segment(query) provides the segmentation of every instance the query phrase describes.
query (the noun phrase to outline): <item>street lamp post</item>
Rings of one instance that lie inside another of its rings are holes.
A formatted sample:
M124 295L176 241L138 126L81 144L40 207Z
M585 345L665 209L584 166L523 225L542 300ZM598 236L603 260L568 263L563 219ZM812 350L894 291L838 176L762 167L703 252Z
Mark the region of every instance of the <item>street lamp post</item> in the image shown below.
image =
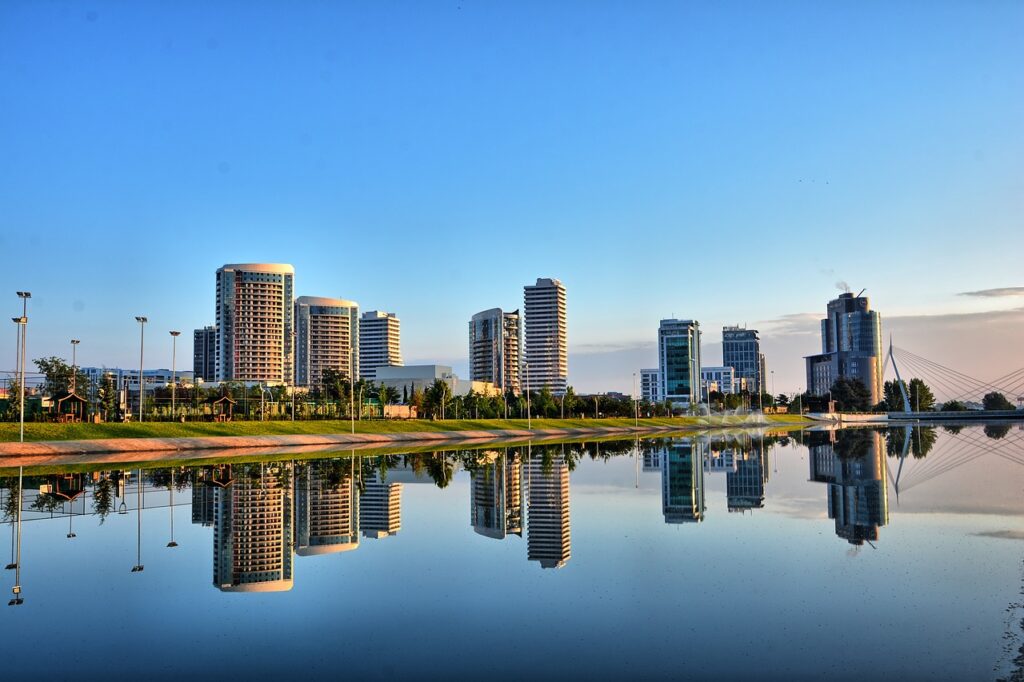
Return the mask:
M525 379L526 383L527 410L528 424L528 430L532 430L531 402L529 378L529 364L527 361L525 364L526 375Z
M179 331L171 331L169 332L172 337L172 382L171 386L172 394L172 420L176 419L176 343L177 337L182 333Z
M20 291L16 293L23 302L23 315L19 318L12 318L19 326L21 340L20 345L21 352L20 369L20 442L24 442L25 381L26 367L27 319L27 299L31 298L31 292ZM8 602L11 607L23 604L22 591L20 582L21 556L23 489L23 466L19 466L17 513L17 545L15 563L15 584L12 589L13 598Z
M140 358L139 381L139 416L138 420L141 424L143 420L144 390L143 370L144 356L144 325L148 322L148 318L144 316L136 316L135 319L140 325Z
M295 394L297 370L297 362L293 361L293 372L291 390L291 421L295 422ZM293 326L291 334L292 336L292 348L293 356L297 361L296 338L297 333Z
M77 339L71 339L73 360L70 393L76 393L77 383L77 356L76 354L77 346L81 341Z
M633 372L633 396L634 408L635 428L638 428L638 419L639 407L637 391L637 381L636 372Z

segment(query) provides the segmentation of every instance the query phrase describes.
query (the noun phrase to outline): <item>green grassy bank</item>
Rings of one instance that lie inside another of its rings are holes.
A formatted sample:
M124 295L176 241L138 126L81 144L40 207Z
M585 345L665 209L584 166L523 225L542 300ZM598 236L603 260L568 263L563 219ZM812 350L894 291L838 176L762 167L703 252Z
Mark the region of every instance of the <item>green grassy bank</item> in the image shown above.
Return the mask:
M349 433L352 426L348 420L327 420L323 421L213 422L162 422L85 424L27 423L25 427L25 441L88 440L114 438L155 438ZM497 420L427 420L393 421L377 420L357 421L354 428L357 433L443 432L473 430L527 429L527 421L521 419ZM644 427L675 428L740 425L749 422L749 417L684 417L640 419L639 424ZM533 430L632 427L635 420L627 418L601 419L533 419ZM18 441L20 426L16 423L0 423L0 442ZM770 423L796 424L808 421L796 415L767 415L764 419Z

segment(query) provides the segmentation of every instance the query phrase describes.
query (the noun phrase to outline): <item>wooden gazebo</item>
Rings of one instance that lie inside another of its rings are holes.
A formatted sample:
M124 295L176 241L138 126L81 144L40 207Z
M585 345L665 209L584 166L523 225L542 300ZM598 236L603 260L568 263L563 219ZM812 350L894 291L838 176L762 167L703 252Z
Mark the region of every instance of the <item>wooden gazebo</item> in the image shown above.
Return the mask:
M69 502L74 500L84 492L84 476L80 473L72 473L68 474L47 475L47 489L41 493L43 497L47 497L62 502Z
M219 397L209 399L207 402L210 408L210 416L214 422L224 422L231 421L233 417L233 409L237 402L228 396L224 395Z
M73 392L64 392L53 397L51 408L51 413L55 420L61 423L77 423L83 421L87 405L86 399Z

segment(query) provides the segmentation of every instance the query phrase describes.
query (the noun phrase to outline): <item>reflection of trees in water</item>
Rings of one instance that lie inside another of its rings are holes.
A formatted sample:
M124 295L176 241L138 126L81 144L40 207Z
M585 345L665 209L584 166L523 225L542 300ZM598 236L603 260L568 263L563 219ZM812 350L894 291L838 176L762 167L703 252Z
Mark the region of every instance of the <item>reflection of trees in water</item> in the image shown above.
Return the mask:
M1011 428L1011 424L988 424L984 426L984 433L988 438L997 440L1005 437L1009 432Z
M909 427L911 431L909 454L918 459L926 457L934 446L937 439L937 429L933 427ZM902 457L904 444L906 439L907 427L890 429L885 433L886 447L886 454L891 457Z
M20 495L20 491L17 478L9 477L0 480L0 486L7 490L7 494L4 498L3 509L3 522L12 521L17 518Z
M105 518L112 512L114 505L114 482L106 475L102 475L100 479L95 485L92 492L92 505L94 513L98 515L100 519L100 525L104 524Z
M943 425L942 429L951 434L955 435L959 434L964 427L960 425Z
M151 485L158 488L170 488L173 479L175 492L180 492L187 487L191 487L193 480L193 474L197 467L175 467L173 468L160 468L152 470L148 473Z
M876 431L869 429L852 429L850 430L841 430L836 433L836 438L833 448L835 454L842 458L859 458L869 455Z

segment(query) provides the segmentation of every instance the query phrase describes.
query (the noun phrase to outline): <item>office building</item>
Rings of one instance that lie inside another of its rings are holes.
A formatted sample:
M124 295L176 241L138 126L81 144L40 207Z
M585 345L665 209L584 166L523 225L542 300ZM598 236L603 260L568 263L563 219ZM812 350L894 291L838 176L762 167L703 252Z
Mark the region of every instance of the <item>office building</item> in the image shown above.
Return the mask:
M879 540L879 529L888 523L888 509L885 448L882 433L870 430L809 433L810 480L825 483L828 487L827 501L829 518L834 520L836 535L854 545L862 545L865 541L872 542Z
M246 381L291 384L293 373L293 315L294 267L286 264L227 264L216 271L217 377L217 381Z
M375 311L368 311L363 314L360 320L358 339L359 375L362 379L373 379L375 370L379 367L388 367L403 366L403 361L400 346L400 321L394 313Z
M665 319L660 322L658 334L659 372L661 384L659 393L662 399L686 406L699 402L701 397L700 378L701 356L699 323L692 320Z
M452 396L466 395L471 390L478 394L486 396L500 395L500 391L492 383L461 379L455 374L451 366L441 365L410 365L393 367L378 367L369 379L377 384L383 384L391 388L395 388L400 394L405 393L410 395L415 390L424 391L431 387L436 380L441 380L448 384Z
M359 497L355 482L356 458L345 460L321 460L311 461L300 467L295 476L295 553L299 556L310 556L336 553L355 550L359 545Z
M727 509L732 512L764 508L765 492L765 484L768 478L767 455L763 443L759 443L757 448L751 448L741 452L736 461L735 471L726 472L726 483Z
M375 539L380 539L397 534L401 528L401 497L403 484L395 482L385 482L378 470L364 484L364 488L359 504L360 524L363 536Z
M292 464L276 465L250 465L226 487L217 489L217 507L214 521L213 584L224 592L269 592L290 590L293 585L292 520L293 507L291 486L282 483L291 474Z
M508 535L522 535L522 503L521 466L518 453L488 451L481 455L477 465L471 472L470 496L471 524L477 534L496 539L504 539Z
M834 382L840 378L860 380L870 393L872 406L881 400L882 378L881 321L879 312L871 310L869 299L848 292L829 302L827 309L827 317L821 320L822 354L805 357L808 393L820 396L828 394Z
M569 469L564 454L555 450L559 446L547 446L552 449L545 453L534 451L527 461L528 492L527 543L529 561L538 561L542 568L561 568L571 557Z
M762 390L764 371L764 357L760 350L758 330L747 329L739 326L725 326L723 330L723 365L733 368L736 379L744 380L748 391L756 393Z
M212 382L216 380L216 367L217 333L216 326L208 326L194 330L193 375L197 381L201 379L206 382Z
M660 377L659 370L655 368L640 369L640 400L652 403L660 402L659 385L660 387Z
M701 367L701 381L703 389L702 395L706 398L708 392L718 392L724 394L737 394L747 389L748 385L745 379L736 377L734 368L730 366Z
M295 300L294 313L296 332L296 385L306 387L320 385L324 369L339 370L345 378L350 380L359 375L358 368L359 315L357 302L341 299L303 296Z
M525 387L534 392L546 387L555 395L564 395L568 381L566 289L558 279L538 278L535 285L524 286L524 333Z
M703 521L705 508L704 475L704 458L705 442L686 438L673 440L669 446L663 451L661 460L662 472L662 506L665 523L674 524Z
M511 391L517 394L520 392L520 341L521 331L519 311L503 312L499 307L474 314L469 323L469 374L471 380L489 382L503 392Z

